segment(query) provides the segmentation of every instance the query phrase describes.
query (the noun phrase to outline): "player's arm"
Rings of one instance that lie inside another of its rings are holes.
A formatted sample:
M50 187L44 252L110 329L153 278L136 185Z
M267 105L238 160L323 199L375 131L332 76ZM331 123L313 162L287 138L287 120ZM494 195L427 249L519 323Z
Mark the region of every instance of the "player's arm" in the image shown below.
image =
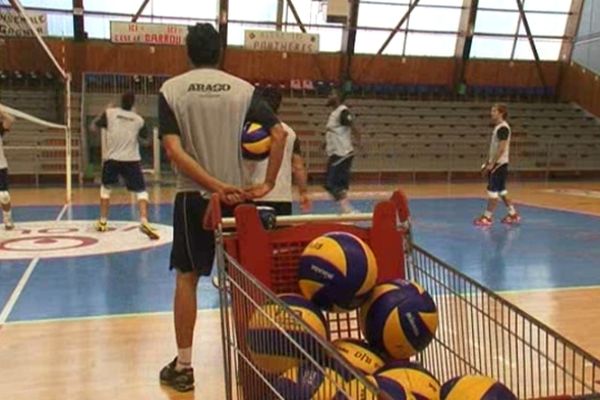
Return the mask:
M300 141L297 137L294 143L292 157L292 174L300 195L300 206L303 211L308 211L311 207L311 202L308 195L307 184L307 172L304 160L301 153Z
M105 111L95 117L90 124L89 129L90 131L94 133L98 132L101 128L105 128L106 129L108 125L106 111Z
M0 111L0 121L2 125L4 131L9 131L11 128L15 120L15 118L11 115L1 110Z
M286 143L287 133L268 104L255 94L252 101L246 117L247 120L257 122L270 131L271 144L265 179L264 183L251 187L246 190L248 196L252 198L260 198L267 194L274 186L283 158Z
M187 176L203 187L214 193L218 193L222 201L228 204L234 204L243 200L243 191L240 189L222 182L212 176L185 151L182 146L180 136L180 130L173 112L167 101L161 93L159 99L159 131L167 156L175 165L179 171Z

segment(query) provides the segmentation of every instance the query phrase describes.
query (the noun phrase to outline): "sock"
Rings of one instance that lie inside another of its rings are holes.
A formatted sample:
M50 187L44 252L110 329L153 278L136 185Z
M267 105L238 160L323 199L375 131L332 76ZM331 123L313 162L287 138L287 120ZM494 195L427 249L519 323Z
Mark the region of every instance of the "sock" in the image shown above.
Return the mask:
M12 219L12 215L11 211L3 211L3 220L5 223L11 221Z
M492 212L491 212L487 210L485 210L483 215L487 218L490 219L491 219L492 215Z
M517 214L515 207L512 205L511 204L508 208L508 211L509 215L513 216Z
M144 217L142 218L140 218L141 225L142 224L148 224L148 219Z
M191 368L192 348L193 347L189 347L189 348L178 349L178 354L177 361L175 369L178 371L182 371L182 370Z

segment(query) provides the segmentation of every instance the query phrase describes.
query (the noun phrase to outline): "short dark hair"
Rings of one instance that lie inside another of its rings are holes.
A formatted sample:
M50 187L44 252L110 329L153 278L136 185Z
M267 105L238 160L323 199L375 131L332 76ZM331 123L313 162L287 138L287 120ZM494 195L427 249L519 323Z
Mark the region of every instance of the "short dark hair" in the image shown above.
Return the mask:
M273 112L277 113L281 104L282 99L282 95L280 90L276 88L272 87L267 87L261 90L260 97L270 106Z
M133 92L129 91L124 93L123 94L121 98L121 108L125 110L130 110L132 109L135 102L135 95Z
M221 45L219 33L216 30L210 23L197 23L196 25L188 27L188 33L186 37L186 43L188 56L191 61L196 67L203 66L209 66L216 65L219 61L221 49Z

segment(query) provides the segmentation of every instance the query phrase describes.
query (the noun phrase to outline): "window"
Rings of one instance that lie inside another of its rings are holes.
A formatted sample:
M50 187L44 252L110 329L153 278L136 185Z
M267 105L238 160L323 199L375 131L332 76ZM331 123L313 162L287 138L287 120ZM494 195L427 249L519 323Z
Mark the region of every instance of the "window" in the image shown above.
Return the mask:
M441 8L423 7L420 2L410 15L408 28L410 29L436 31L456 32L458 31L461 14L461 9L455 9Z
M470 56L472 58L504 59L510 59L514 41L514 38L498 38L475 36L473 39Z
M427 56L450 57L454 55L457 37L456 35L431 34L415 33L409 33L407 37L406 50L406 55L421 56Z
M277 0L262 0L258 1L238 0L229 0L229 19L232 20L261 21L270 21L275 22L277 19Z
M568 14L542 14L530 12L526 12L526 17L533 36L564 36L565 30ZM521 34L527 34L522 23L519 32Z
M482 11L478 11L477 13L474 32L479 33L510 34L514 35L516 31L519 18L518 12L514 12Z
M22 4L24 8L33 7L52 9L61 10L72 10L72 6L73 4L72 0L21 0L21 4Z
M540 60L558 60L560 55L562 40L552 39L534 39L534 41ZM534 60L533 53L528 39L518 39L516 45L514 58L521 60Z
M355 53L362 54L376 54L390 34L390 31L370 30L363 30L365 29L357 31L355 46ZM402 32L398 32L394 37L382 54L391 55L402 55L404 46L405 34Z

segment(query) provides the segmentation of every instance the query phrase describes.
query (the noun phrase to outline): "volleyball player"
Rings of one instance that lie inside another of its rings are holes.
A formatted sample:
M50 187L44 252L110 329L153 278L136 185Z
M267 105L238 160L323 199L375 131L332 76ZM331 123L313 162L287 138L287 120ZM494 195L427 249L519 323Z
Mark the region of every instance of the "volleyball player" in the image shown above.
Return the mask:
M487 189L488 199L486 209L482 215L474 220L474 224L478 226L491 226L493 223L493 214L497 206L499 197L503 201L508 211L507 215L501 220L502 223L509 224L515 224L520 222L521 218L508 196L508 192L506 188L506 182L508 174L509 157L511 134L511 128L507 121L508 115L507 105L502 104L496 104L491 107L490 116L494 126L490 144L488 161L482 166L482 173L488 176L488 184Z
M132 110L135 102L135 95L131 92L126 92L121 96L121 107L109 107L98 117L92 123L90 129L95 132L101 128L106 129L106 139L105 154L102 169L102 178L100 192L100 216L94 227L99 232L104 232L108 230L108 218L111 192L113 187L119 183L119 177L122 177L128 190L136 194L140 216L140 231L153 240L159 239L158 231L148 223L148 195L142 170L139 146L140 139L145 141L148 136L148 131L143 118Z
M12 217L11 204L11 200L9 192L8 179L8 164L4 153L3 142L4 134L10 130L14 122L14 117L13 117L7 113L0 110L0 203L2 210L4 226L6 230L10 230L14 229L14 225Z
M161 88L159 99L159 121L161 138L167 154L177 169L177 185L173 216L173 241L170 259L170 269L176 269L174 304L174 322L178 355L160 371L160 382L182 392L194 389L194 374L192 366L192 348L197 312L197 289L199 277L211 275L214 260L215 246L213 231L204 230L201 223L211 195L215 192L223 202L223 215L231 215L234 204L262 197L274 187L281 163L286 140L286 133L271 109L259 96L255 96L253 86L247 82L217 69L220 56L220 35L211 24L205 23L189 27L186 42L188 56L194 69L168 80ZM257 122L270 131L272 143L264 182L242 189L241 131L245 120Z
M254 202L259 206L265 206L272 207L275 211L276 215L292 215L292 177L295 182L298 190L301 210L305 212L311 210L311 201L308 195L307 186L307 174L304 160L301 153L301 149L300 140L294 130L288 125L281 121L282 128L287 132L287 138L281 167L276 179L275 185L270 193ZM249 175L249 179L252 184L257 184L264 181L268 160L261 161L245 161L246 170ZM275 114L277 114L282 100L281 92L275 88L266 88L261 91L261 96L271 108Z
M337 90L333 90L329 96L326 105L332 108L326 127L326 151L328 158L325 188L337 203L341 213L351 213L355 212L348 198L348 194L352 162L354 157L353 136L357 142L360 142L360 135L354 124L354 117L347 106L345 105L343 96L339 94Z

